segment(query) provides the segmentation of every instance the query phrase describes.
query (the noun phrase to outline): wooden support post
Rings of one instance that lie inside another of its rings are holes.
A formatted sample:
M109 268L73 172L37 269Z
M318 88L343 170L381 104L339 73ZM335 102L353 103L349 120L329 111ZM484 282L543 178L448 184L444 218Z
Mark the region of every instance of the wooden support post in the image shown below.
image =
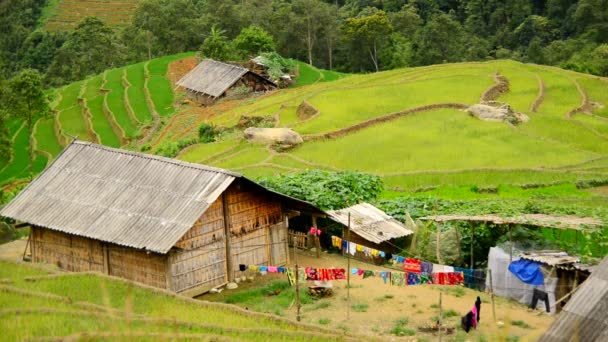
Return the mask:
M320 245L319 236L318 234L314 234L313 236L314 246L315 244L316 256L318 258L320 258ZM312 226L318 229L317 222L317 217L313 215L312 218Z
M510 261L511 263L513 260L513 250L512 233L512 224L509 224L509 239L510 245L509 249Z
M36 247L37 249L36 236L36 231L37 231L35 226L32 226L30 230L30 236L31 240L30 247L32 258L32 263L33 263L37 262L37 254Z
M496 322L495 305L493 287L493 282L492 273L491 269L488 269L490 285L490 290L492 306L492 310L494 322Z
M286 265L289 265L290 263L290 258L288 245L289 235L289 220L287 215L284 215L284 219L285 239L285 245L286 261ZM294 241L294 245L295 247L295 243Z
M442 292L440 292L439 295L439 306L438 325L438 341L441 342L442 340L442 333L443 329L442 320Z
M30 245L31 239L31 230L29 236L28 234L28 239L25 247L23 252L22 261L25 261L27 250ZM31 248L30 249L31 251Z
M231 235L229 211L228 202L226 192L222 193L222 199L223 217L224 223L225 241L226 259L227 281L231 283L234 279L234 274L232 257L231 244Z
M297 314L296 318L298 322L301 320L300 310L301 310L300 296L299 279L299 268L297 258L297 253L295 243L294 244L294 251L295 273L295 290L296 302Z
M474 267L474 250L473 252L474 236L475 227L474 223L471 222L470 224L471 232L470 251L470 269L473 269Z
M441 242L441 225L438 221L437 223L436 241L436 255L437 261L440 265L442 263L440 250Z
M107 243L102 243L103 258L104 266L104 273L108 275L110 275L110 270L109 253L109 249Z
M347 320L351 319L350 318L350 286L351 288L350 281L351 270L350 263L350 252L349 254L347 250L347 271L346 269L347 277ZM350 220L351 222L350 211L348 214L347 239L348 243L347 248L348 249L350 249Z

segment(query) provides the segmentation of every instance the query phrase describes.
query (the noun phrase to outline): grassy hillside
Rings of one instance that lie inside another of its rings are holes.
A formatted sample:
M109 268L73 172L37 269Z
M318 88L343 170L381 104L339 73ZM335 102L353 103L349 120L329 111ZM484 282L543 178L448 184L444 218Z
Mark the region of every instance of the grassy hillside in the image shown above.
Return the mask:
M245 142L239 130L224 133L217 142L186 147L177 156L182 159L232 169L253 177L317 168L330 170L353 169L381 175L390 190L408 191L439 187L495 187L499 185L549 185L559 183L602 183L608 180L608 80L554 68L508 61L450 64L395 70L372 74L351 76L315 69L300 62L300 78L294 87L241 100L227 99L207 108L182 102L183 92L173 93L171 82L180 76L176 68L170 72L170 63L193 55L180 54L107 71L101 75L57 89L54 98L55 119L39 119L35 136L36 148L40 152L39 169L45 165L44 159L57 154L69 135L109 145L138 149L148 142L154 150L165 143L197 138L197 126L204 122L226 127L234 127L242 115L275 117L277 126L292 128L305 138L304 144L289 151L279 151ZM480 97L496 84L495 73L506 77L510 88L496 99L529 116L531 121L515 126L505 123L481 121L456 108L481 102ZM0 183L15 179L24 174L27 138L16 122L12 128L15 141L15 154L9 165L0 171ZM305 100L317 110L317 115L304 120L297 117L297 108Z
M289 151L281 152L246 144L237 139L190 147L179 158L235 169L252 177L313 168L331 169L354 169L381 175L389 186L405 190L445 185L495 186L501 184L546 184L594 179L607 179L607 174L595 164L608 157L608 123L604 118L608 101L607 80L547 67L523 64L511 61L494 61L484 63L449 64L418 68L396 70L374 74L353 76L326 83L317 82L310 86L282 91L255 101L241 104L214 116L210 121L217 125L231 126L237 123L241 115L279 116L279 126L290 127L305 137L305 144ZM497 72L507 77L511 88L497 99L528 115L531 121L515 126L504 123L480 121L455 108L432 108L398 116L388 122L376 123L372 121L387 115L415 109L424 106L452 103L468 105L479 103L481 94L495 83L493 75ZM297 119L296 110L304 99L318 109L319 114L308 120ZM360 129L340 135L341 131L356 125L363 125ZM332 137L314 139L320 133L339 133ZM576 109L585 104L596 103L581 111Z
M128 25L137 6L141 0L89 0L85 1L77 0L49 0L47 7L43 12L43 18L41 19L44 29L52 31L60 31L72 29L82 19L86 16L93 16L97 17L112 27L122 27Z
M30 265L0 260L0 328L3 334L3 340L11 341L37 339L52 340L72 339L147 340L172 339L189 339L223 341L246 340L335 341L343 338L331 330L314 328L274 316L253 313L233 306L197 301L174 296L119 280L90 274L74 273L59 273Z

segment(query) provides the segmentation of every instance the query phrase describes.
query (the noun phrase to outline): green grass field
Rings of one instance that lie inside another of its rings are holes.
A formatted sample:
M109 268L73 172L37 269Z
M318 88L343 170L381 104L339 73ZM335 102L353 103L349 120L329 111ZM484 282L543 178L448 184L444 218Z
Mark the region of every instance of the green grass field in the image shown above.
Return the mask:
M26 282L27 277L43 277L56 272L50 267L43 268L0 260L0 277L3 281L0 293L0 305L2 309L0 325L5 340L25 340L41 338L64 339L69 337L79 339L101 339L124 340L192 339L215 340L270 340L317 341L334 340L340 337L333 333L308 333L310 328L288 320L254 313L230 305L202 302L194 302L164 294L121 281L95 275L63 273L55 277Z
M53 156L57 156L63 148L57 139L54 129L54 118L43 118L38 121L36 128L35 138L37 142L37 149L48 152Z
M99 75L88 80L86 84L85 93L86 104L91 114L91 120L93 129L99 137L101 143L108 146L119 147L121 144L120 138L116 134L107 118L104 114L103 105L104 107L104 97L100 91L103 79L102 75Z

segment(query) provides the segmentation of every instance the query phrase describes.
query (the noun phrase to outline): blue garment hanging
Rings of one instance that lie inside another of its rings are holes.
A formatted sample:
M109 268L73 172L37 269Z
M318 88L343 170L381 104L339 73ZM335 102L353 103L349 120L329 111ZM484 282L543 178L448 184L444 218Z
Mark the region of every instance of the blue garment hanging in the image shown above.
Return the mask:
M521 280L522 282L533 285L544 285L544 277L541 271L540 267L541 263L534 261L521 259L512 262L509 266L509 271L511 272Z

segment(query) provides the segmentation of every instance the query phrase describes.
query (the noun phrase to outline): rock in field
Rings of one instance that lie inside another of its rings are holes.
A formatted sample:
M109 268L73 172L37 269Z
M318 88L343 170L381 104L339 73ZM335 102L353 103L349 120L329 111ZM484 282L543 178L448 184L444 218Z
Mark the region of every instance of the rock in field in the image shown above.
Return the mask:
M492 121L507 122L513 124L517 124L528 121L529 117L524 114L516 112L507 104L493 102L486 104L476 104L469 107L466 110L469 114L481 120L488 121Z
M244 133L245 138L249 141L255 143L278 145L285 147L292 147L302 143L303 141L302 137L296 132L288 128L264 128L250 127L245 130Z

